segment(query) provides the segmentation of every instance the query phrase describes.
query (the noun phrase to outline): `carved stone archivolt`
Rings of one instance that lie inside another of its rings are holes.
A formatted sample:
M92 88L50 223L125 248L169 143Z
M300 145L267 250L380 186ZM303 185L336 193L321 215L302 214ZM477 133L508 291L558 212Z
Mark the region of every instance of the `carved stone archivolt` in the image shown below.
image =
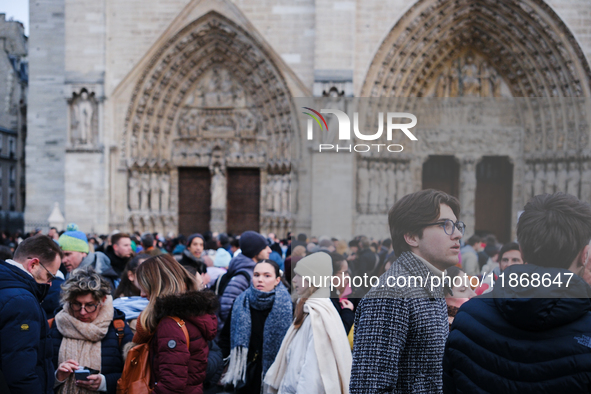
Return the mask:
M69 147L74 148L95 148L98 142L98 131L99 127L98 122L99 117L98 110L98 102L94 92L89 92L86 88L82 88L78 93L74 92L68 101L69 107Z
M591 71L583 53L575 38L555 12L542 0L491 1L479 0L421 0L408 10L383 42L371 64L361 92L362 97L494 97L510 95L514 97L547 98L543 102L525 101L521 109L525 131L524 156L546 151L581 151L589 148L588 122L581 116L570 116L574 112L583 111L578 104L562 98L590 97L591 93Z
M196 166L213 168L213 151L217 152L224 167L257 167L264 171L285 175L289 173L291 164L290 140L294 125L291 97L285 81L267 53L245 30L219 14L212 12L185 27L164 45L153 57L136 85L127 113L122 140L121 161L129 170L147 163L159 166ZM171 212L178 213L178 206L169 206ZM146 209L143 205L140 192L140 209ZM129 177L129 183L139 182Z

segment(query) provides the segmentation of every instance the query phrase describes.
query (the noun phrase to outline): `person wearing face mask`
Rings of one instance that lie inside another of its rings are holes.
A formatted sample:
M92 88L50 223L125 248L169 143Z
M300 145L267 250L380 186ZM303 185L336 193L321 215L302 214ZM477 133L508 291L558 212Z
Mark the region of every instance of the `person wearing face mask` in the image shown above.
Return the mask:
M48 394L53 392L54 368L52 363L49 330L45 313L40 304L49 290L51 283L59 269L63 253L57 244L50 238L44 235L38 235L26 239L19 244L12 260L0 261L0 338L2 338L0 349L0 369L3 373L7 385L11 394L26 394L33 393Z
M225 358L230 358L228 369L221 383L233 385L236 393L257 393L261 391L262 378L274 360L292 320L292 304L290 295L281 281L280 268L274 260L265 259L257 262L254 268L251 286L236 299L220 337L219 345Z
M294 286L299 298L296 308L294 321L286 334L275 361L269 369L264 379L264 392L273 393L312 393L319 394L328 393L332 394L347 393L351 374L352 357L346 333L338 313L330 300L330 279L333 271L331 258L327 253L317 252L300 260L295 268ZM313 284L318 284L324 287L314 287ZM326 278L329 284L324 286Z
M450 278L452 286L451 289L451 293L448 293L445 298L447 306L449 324L451 325L460 306L476 295L470 286L469 279L470 277L457 266L451 266L446 271L446 276Z
M110 284L90 267L74 270L62 286L61 299L64 307L56 315L52 325L51 334L53 345L53 363L56 368L55 381L55 389L57 394L80 394L98 392L116 393L117 381L120 377L124 367L122 355L122 348L132 340L133 335L129 327L124 321L125 317L124 313L114 308ZM83 379L76 376L76 370L81 368L90 370L90 375Z

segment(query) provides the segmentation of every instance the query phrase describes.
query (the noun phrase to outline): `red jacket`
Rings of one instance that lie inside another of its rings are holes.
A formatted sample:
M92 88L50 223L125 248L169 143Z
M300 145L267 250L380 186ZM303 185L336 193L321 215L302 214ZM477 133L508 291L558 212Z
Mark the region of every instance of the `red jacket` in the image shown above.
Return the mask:
M207 341L213 340L217 332L217 318L214 313L217 306L217 300L214 294L210 292L190 292L180 295L167 296L157 299L155 306L155 314L159 317L160 322L154 334L151 345L152 363L152 373L155 385L153 394L175 393L196 394L202 394L205 377L209 350ZM190 345L188 350L184 333L175 321L166 316L177 316L185 321L190 340Z

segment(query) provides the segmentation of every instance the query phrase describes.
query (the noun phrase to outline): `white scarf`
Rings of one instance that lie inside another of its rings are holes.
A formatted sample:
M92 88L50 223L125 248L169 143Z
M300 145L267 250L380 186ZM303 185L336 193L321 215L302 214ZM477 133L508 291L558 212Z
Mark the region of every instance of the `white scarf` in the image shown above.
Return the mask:
M351 369L352 365L352 357L347 335L344 329L342 321L332 302L327 298L309 298L306 302L309 312L314 340L314 345L325 393L337 393L348 394ZM284 339L274 362L268 371L264 379L266 387L270 393L276 393L280 386L287 368L287 351L298 330L292 324Z

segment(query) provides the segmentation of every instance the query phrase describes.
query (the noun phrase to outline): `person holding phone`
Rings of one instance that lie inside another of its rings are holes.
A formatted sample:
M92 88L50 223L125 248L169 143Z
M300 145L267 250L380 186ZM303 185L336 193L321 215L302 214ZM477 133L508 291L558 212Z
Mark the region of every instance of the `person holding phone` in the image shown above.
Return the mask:
M60 394L99 392L116 393L117 381L120 377L124 366L122 354L123 347L132 340L133 335L125 320L124 313L113 307L110 284L91 268L87 267L73 271L63 285L61 299L64 306L56 315L50 334L52 338L54 351L53 363L56 368L55 391Z

